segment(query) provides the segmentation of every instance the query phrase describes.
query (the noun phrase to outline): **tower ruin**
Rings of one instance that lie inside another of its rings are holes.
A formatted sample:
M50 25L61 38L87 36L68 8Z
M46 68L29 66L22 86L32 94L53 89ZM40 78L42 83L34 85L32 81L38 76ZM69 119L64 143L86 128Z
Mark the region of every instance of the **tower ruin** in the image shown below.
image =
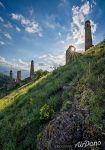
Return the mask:
M71 60L74 58L76 48L74 46L70 45L66 52L66 63L67 65L70 61Z
M21 80L21 71L17 71L17 82L18 84Z
M90 20L87 20L85 23L85 51L91 47L93 46L92 41L92 36L91 29L91 25Z
M11 69L10 71L10 78L12 81L13 77L13 73Z
M30 69L30 78L32 79L34 76L34 61L32 59Z

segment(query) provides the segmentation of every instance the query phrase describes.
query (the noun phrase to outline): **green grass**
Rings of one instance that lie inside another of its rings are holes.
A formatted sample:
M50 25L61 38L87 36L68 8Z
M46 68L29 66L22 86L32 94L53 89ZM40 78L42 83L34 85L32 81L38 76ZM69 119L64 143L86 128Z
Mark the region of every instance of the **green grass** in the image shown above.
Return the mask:
M0 100L0 150L24 150L35 149L36 145L37 137L45 126L55 115L61 111L69 110L74 100L74 97L78 99L78 102L81 109L88 106L90 110L90 121L97 123L101 123L101 118L102 114L105 110L105 70L105 51L104 44L105 46L105 41L104 41L93 47L87 51L81 56L75 59L68 64L55 70L51 73L45 75L36 81L33 81L15 90L5 97ZM70 89L64 90L63 86L70 84Z

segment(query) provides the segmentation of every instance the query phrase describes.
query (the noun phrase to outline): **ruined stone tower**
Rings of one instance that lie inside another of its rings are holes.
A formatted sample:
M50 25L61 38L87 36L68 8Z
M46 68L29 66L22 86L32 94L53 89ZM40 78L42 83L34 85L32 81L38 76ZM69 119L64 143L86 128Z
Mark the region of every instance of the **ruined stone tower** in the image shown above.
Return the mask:
M72 60L75 54L75 52L76 48L74 46L70 45L66 52L66 63L67 65L70 61L71 60Z
M91 47L93 46L92 41L92 37L91 28L91 24L89 20L88 19L85 23L85 51Z
M21 80L21 71L17 71L17 80L16 80L18 84Z
M30 72L30 78L32 79L34 76L34 61L32 59L31 63Z
M13 77L13 73L11 69L10 71L10 78L12 81Z

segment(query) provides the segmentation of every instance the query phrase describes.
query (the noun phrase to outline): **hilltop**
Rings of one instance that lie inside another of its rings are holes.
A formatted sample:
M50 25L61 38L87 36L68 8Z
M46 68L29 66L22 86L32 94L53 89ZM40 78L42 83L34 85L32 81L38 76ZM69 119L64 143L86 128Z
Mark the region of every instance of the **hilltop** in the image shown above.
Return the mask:
M70 131L70 133L74 132L80 134L78 139L73 135L69 140L69 144L72 145L80 139L84 140L82 131L85 131L87 136L91 136L95 140L100 140L103 142L100 134L105 131L105 127L104 123L105 119L105 40L86 51L83 55L79 56L72 60L67 65L60 67L52 72L42 76L40 79L32 81L29 83L13 91L9 94L0 100L0 150L31 150L42 149L40 150L48 149L48 143L56 141L57 144L67 144L65 140L67 137L63 134L68 132L67 129L74 129L74 131ZM76 126L77 124L79 131L82 124L86 124L86 130L81 128L81 132L77 131L74 126L73 120ZM60 128L59 121L62 126L66 123L68 128L64 128L64 131ZM62 136L62 140L58 140L58 128ZM94 129L94 125L96 126L94 131L90 131L90 126L87 125L91 125L92 129ZM70 143L71 140L74 143ZM53 146L52 145L51 150L52 150ZM103 149L104 146L100 148Z

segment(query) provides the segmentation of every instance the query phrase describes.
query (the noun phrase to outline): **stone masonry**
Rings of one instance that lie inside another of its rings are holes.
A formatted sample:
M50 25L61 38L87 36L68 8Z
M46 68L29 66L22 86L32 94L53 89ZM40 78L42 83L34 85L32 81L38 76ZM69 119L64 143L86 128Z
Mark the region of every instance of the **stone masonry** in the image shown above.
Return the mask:
M21 71L17 71L17 83L20 83L21 79Z
M10 78L12 81L13 77L13 73L11 69L10 71Z
M68 64L73 57L73 56L75 53L76 48L74 46L70 45L66 52L66 64Z
M91 47L93 46L92 41L92 37L91 28L91 24L89 20L88 19L85 23L85 51Z
M32 79L34 76L34 61L32 59L31 63L30 72L30 78Z

